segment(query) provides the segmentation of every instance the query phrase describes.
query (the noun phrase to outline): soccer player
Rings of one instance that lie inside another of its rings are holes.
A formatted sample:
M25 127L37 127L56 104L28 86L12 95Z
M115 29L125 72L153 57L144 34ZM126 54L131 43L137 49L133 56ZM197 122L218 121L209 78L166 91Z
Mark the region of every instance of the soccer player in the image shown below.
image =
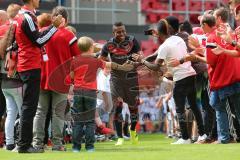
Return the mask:
M68 13L64 7L55 7L52 12L52 17L60 15L63 17L63 22L56 32L49 41L44 47L46 48L46 53L44 53L48 60L45 61L42 66L41 83L41 87L39 101L36 114L34 119L33 138L33 142L34 146L39 148L43 148L45 132L44 131L46 118L49 108L51 108L51 118L52 140L53 145L52 150L55 151L65 151L66 149L62 143L63 137L64 119L64 115L66 106L67 98L67 93L60 93L56 91L49 86L49 78L54 79L55 83L57 83L59 77L51 77L52 72L56 70L59 67L65 62L80 54L80 52L77 46L77 38L73 33L66 29L68 22ZM71 69L69 65L69 68L63 66L59 72L64 73Z
M138 117L138 99L139 95L138 86L138 75L136 69L135 69L130 72L118 71L112 69L111 74L110 84L113 104L114 118L114 122L118 138L116 145L122 145L124 141L122 134L122 103L118 101L118 97L120 97L128 104L131 116L130 115L131 121L130 134L132 143L138 143L138 137L135 128L137 123ZM128 60L132 60L131 55L134 53L140 54L140 46L136 39L133 36L127 35L125 25L120 22L116 22L113 26L113 36L103 47L100 58L104 60L107 60L121 64L125 63ZM107 59L109 55L110 59Z

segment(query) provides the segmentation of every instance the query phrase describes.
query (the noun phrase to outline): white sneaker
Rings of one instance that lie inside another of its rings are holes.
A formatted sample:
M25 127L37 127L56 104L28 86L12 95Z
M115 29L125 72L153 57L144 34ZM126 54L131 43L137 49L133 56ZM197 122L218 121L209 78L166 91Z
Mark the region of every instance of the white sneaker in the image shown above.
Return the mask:
M130 137L123 135L124 140L129 140L130 138Z
M10 152L18 152L18 146L16 144L15 148Z
M198 136L198 140L196 141L205 141L207 139L207 135L205 134L201 136Z
M116 142L115 146L119 146L123 145L124 141L124 138L118 138L117 143Z
M189 139L185 140L181 138L179 139L175 142L171 143L172 144L191 144L191 140Z
M204 143L206 141L207 137L207 135L205 134L203 135L198 137L198 140L194 143L199 144Z

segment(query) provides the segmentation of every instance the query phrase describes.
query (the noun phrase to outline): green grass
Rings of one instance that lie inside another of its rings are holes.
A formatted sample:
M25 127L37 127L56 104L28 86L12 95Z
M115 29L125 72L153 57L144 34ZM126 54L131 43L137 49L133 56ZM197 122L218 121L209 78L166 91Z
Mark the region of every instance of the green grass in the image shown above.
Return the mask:
M129 141L125 141L125 145L118 147L114 146L114 142L107 142L95 143L96 151L93 153L87 153L84 149L79 153L72 153L70 144L68 147L69 148L67 152L57 152L47 151L42 154L22 154L14 153L1 149L0 150L0 160L79 160L141 160L240 160L240 144L220 144L216 145L212 144L211 145L207 144L201 145L194 144L188 145L171 145L172 140L166 138L162 135L156 134L149 135L140 135L140 144L136 146L131 145Z

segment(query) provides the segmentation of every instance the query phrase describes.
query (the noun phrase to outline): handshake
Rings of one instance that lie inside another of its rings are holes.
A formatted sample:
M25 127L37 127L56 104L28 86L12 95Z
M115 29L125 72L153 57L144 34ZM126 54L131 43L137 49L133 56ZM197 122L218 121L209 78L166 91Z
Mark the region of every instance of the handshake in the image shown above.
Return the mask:
M128 60L123 64L121 65L114 62L111 62L111 69L116 70L120 70L125 71L127 71L125 72L130 71L134 69L134 62L129 60Z

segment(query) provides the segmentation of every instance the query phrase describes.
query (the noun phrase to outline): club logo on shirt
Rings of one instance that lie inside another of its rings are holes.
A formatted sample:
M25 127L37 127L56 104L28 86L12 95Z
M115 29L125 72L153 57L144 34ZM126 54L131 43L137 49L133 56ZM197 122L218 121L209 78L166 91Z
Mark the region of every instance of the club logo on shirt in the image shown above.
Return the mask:
M133 42L131 41L126 40L124 41L123 42L118 44L119 43L112 42L108 42L107 46L107 50L108 49L110 53L112 53L116 55L126 55L132 50L133 46Z

